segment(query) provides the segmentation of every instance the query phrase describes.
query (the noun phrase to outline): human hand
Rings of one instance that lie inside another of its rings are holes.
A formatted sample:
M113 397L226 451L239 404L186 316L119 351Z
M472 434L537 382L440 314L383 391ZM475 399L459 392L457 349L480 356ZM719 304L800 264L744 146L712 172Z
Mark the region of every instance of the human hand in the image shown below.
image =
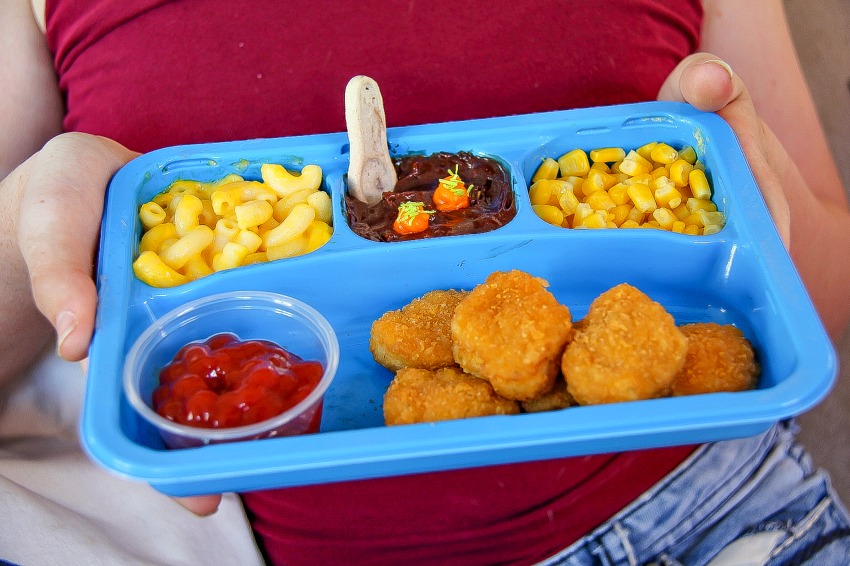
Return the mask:
M658 99L687 102L703 111L715 112L723 118L735 132L784 244L790 250L791 222L790 208L782 186L790 178L799 177L799 173L790 157L770 130L758 115L751 98L743 82L726 63L710 53L695 53L683 59L666 79L659 92Z
M94 259L97 248L106 186L116 171L138 154L107 138L79 133L67 133L55 137L15 172L19 194L16 221L17 241L31 284L33 298L38 308L56 330L59 354L69 361L83 360L83 367L93 331L97 301L97 294L93 276ZM217 511L222 495L172 498L178 503L197 515L208 515Z
M106 186L114 173L137 154L106 138L78 133L66 133L53 138L15 172L19 194L16 216L13 220L24 268L29 277L33 298L38 309L55 327L59 354L72 362L86 357L94 326L97 297L93 272Z

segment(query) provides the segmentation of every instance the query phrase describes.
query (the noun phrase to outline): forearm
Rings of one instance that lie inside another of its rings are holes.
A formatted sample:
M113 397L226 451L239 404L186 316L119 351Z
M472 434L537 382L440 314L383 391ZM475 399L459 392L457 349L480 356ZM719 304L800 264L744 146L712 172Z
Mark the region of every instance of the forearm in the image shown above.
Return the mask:
M846 244L850 241L850 214L845 206L818 196L808 187L804 178L796 167L790 167L782 175L782 182L791 212L791 256L828 332L836 343L841 338L850 319L850 255Z

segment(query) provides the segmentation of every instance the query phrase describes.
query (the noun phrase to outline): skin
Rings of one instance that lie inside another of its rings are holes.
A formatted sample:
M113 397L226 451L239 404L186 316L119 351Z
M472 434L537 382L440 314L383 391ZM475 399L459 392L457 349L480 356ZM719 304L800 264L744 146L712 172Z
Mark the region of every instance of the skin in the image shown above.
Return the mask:
M43 5L29 0L7 0L0 4L0 132L0 246L0 360L0 387L21 373L53 339L62 358L74 361L84 360L92 333L97 298L91 276L105 185L112 174L136 154L100 136L62 133L63 106L43 31ZM781 1L706 0L702 52L684 59L665 82L658 98L686 101L703 110L717 111L736 131L776 223L831 336L837 340L850 318L850 287L843 283L850 277L850 258L845 243L850 237L850 215L842 184L791 43ZM205 515L217 509L218 495L181 501L194 512ZM716 61L723 59L735 73ZM66 218L78 219L72 226Z

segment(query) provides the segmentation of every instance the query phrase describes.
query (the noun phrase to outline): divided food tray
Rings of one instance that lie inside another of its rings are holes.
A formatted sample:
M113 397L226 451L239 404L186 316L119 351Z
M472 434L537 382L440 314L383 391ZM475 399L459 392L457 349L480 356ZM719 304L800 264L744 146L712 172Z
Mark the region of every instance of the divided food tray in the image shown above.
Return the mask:
M388 129L388 140L393 154L467 151L496 158L510 169L518 215L504 227L488 233L391 243L370 242L351 232L346 221L344 196L349 144L345 133L171 147L142 155L117 172L109 186L102 230L97 279L100 299L81 426L82 443L92 458L113 472L148 483L168 495L187 495L301 485L728 439L760 433L776 421L807 411L827 394L837 374L836 354L779 237L732 130L720 117L677 103L654 102ZM709 321L738 326L754 346L762 372L756 390L570 408L551 412L478 418L394 427L383 426L382 397L393 375L373 361L368 344L372 321L433 289L472 289L494 271L520 269L548 280L551 292L580 320L595 297L615 284L629 282L666 307L679 323ZM123 360L135 340L155 318L191 300L214 293L247 290L275 291L307 302L327 318L336 331L340 345L339 371L325 398L321 432L309 435L222 444L168 451L156 431L132 411L122 391ZM132 267L141 232L137 208L179 178L210 182L231 173L258 180L260 164L269 162L297 170L312 163L324 170L323 189L332 196L334 233L327 245L307 255L220 272L182 286L166 289L151 288L135 278ZM678 147L692 145L706 168L715 201L727 219L724 229L710 236L693 236L648 229L573 230L547 225L533 213L527 192L530 179L543 157L557 157L570 150L617 146L632 150L652 140Z

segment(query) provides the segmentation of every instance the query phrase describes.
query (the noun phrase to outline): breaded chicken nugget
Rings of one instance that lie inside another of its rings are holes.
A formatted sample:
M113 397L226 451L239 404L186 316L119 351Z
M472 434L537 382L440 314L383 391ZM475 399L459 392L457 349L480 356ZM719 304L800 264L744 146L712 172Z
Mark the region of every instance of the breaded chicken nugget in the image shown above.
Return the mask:
M383 401L384 418L387 425L395 425L458 419L480 416L520 413L520 408L517 402L498 396L488 382L464 372L456 365L431 371L417 368L404 368L399 370L385 393Z
M577 404L567 390L566 383L561 375L556 380L555 384L552 390L533 399L521 403L522 409L526 412L542 412L563 409Z
M760 370L750 343L739 329L731 325L722 325L714 323L693 323L683 325L679 328L688 337L689 343L685 365L678 374L672 386L672 392L674 396L725 391L732 392L748 390L755 388Z
M521 271L494 272L481 284L477 286L458 304L451 322L454 359L465 371L489 381L496 392L507 398L521 401L531 399L551 390L558 372L559 361L565 345L571 336L571 314L567 307L559 303L547 289L548 283L544 280Z
M621 284L599 295L592 303L579 331L564 352L561 365L569 392L580 405L608 403L653 398L667 395L676 375L683 366L687 352L688 340L675 324L673 317L659 304L637 289L627 284Z
M398 310L388 311L372 324L370 339L370 350L378 363L392 371L396 371L404 367L435 369L455 364L452 351L450 324L455 307L469 292L456 290L436 290L427 293Z

